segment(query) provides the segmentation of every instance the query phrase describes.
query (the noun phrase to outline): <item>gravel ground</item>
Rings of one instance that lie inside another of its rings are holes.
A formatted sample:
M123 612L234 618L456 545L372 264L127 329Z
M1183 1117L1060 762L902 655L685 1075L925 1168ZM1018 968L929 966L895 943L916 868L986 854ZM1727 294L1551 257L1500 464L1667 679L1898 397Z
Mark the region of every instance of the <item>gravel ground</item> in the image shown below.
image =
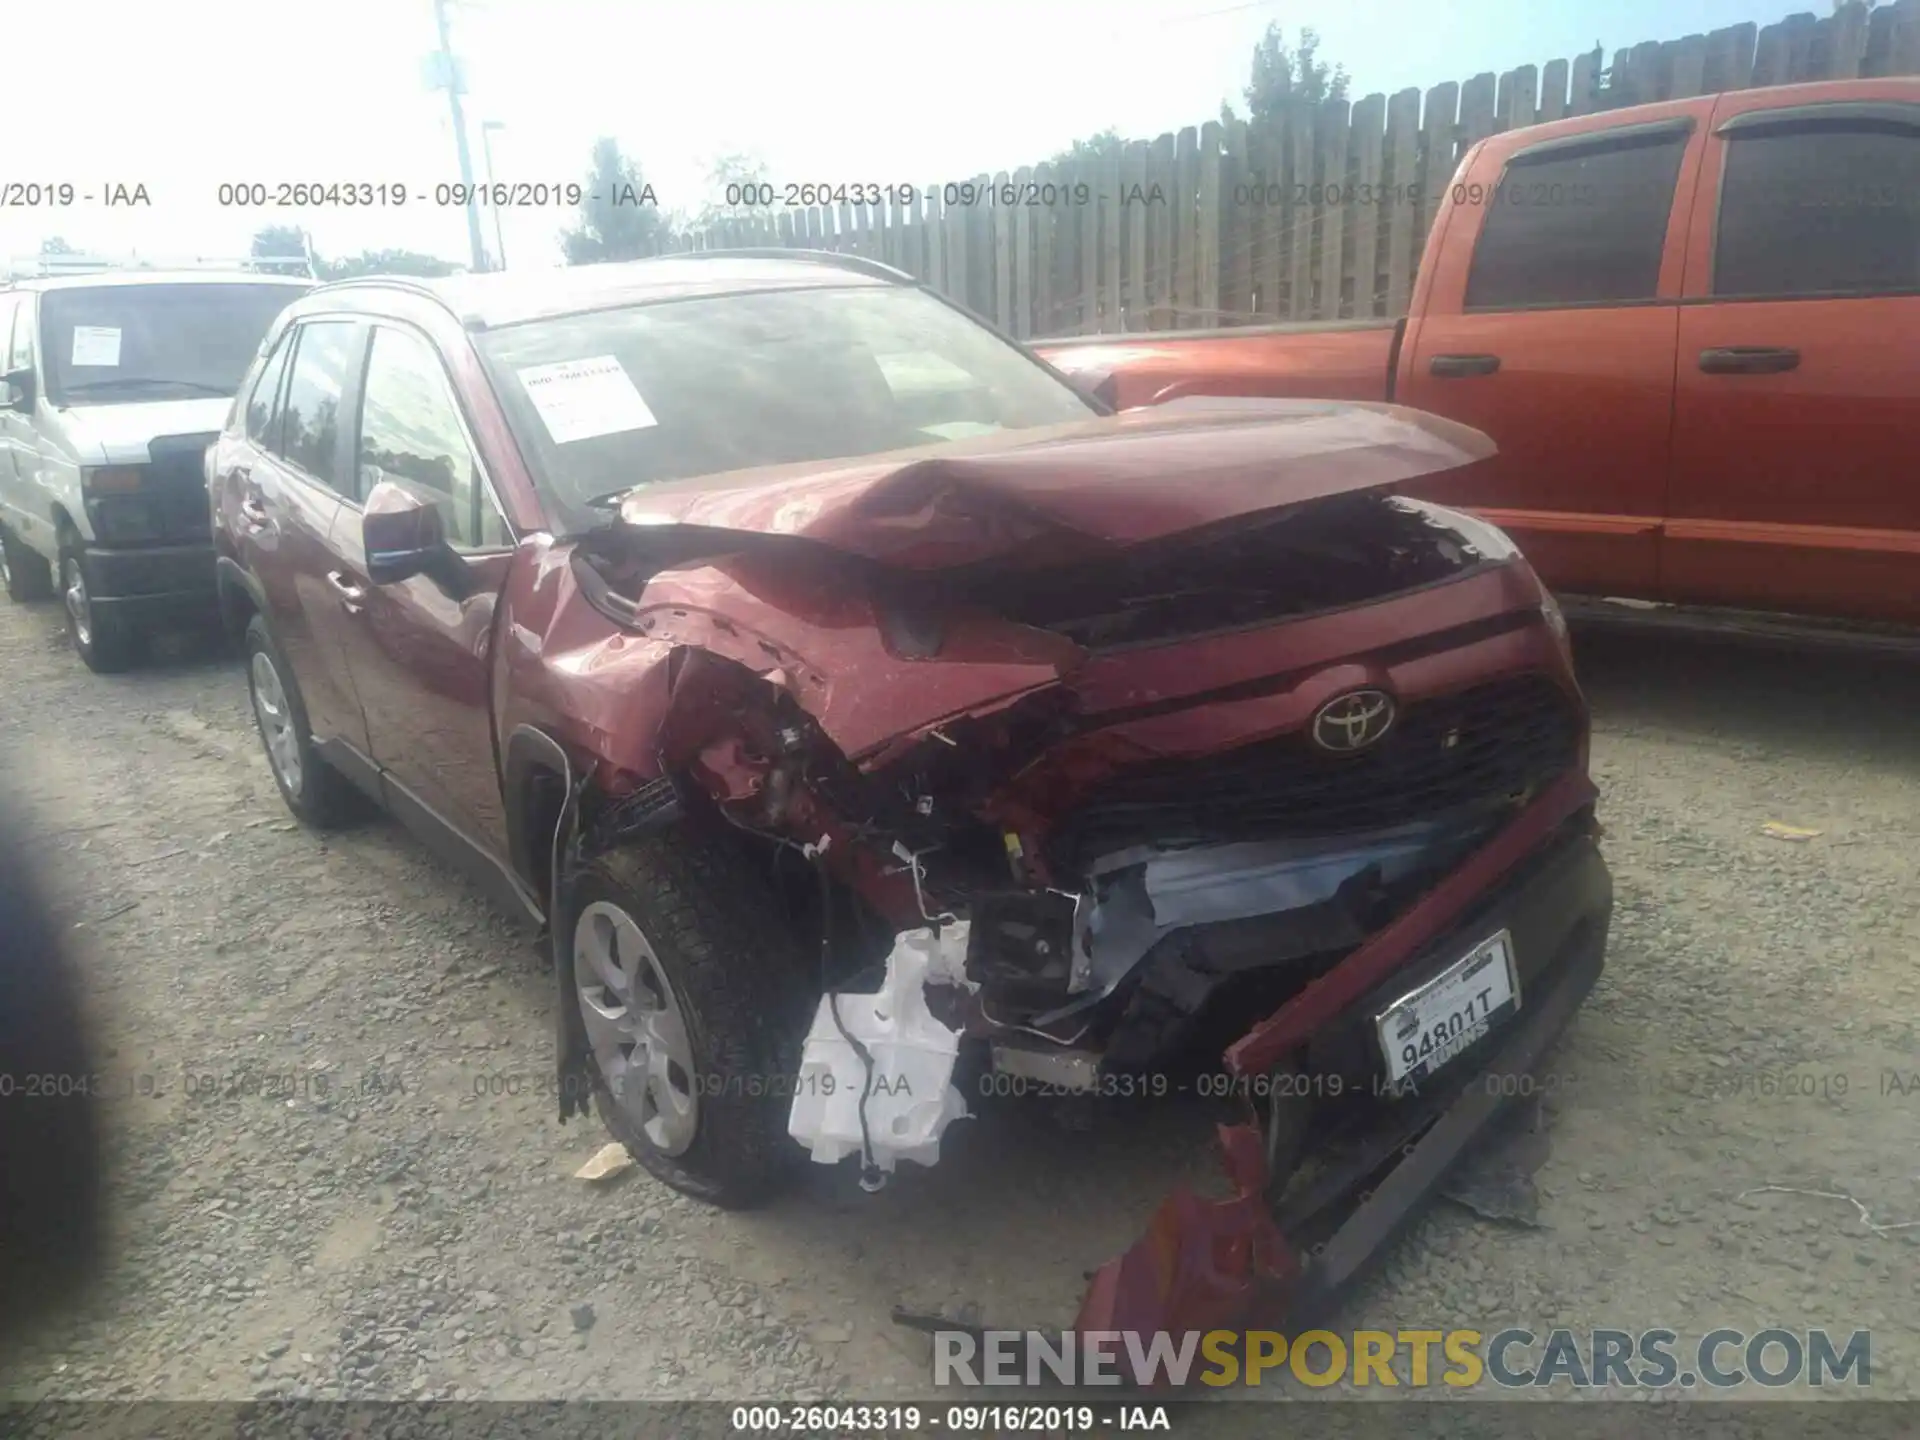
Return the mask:
M1086 1271L1128 1243L1174 1177L1212 1168L1193 1116L1155 1111L1070 1137L1038 1106L1016 1106L950 1132L942 1164L869 1197L837 1170L771 1210L723 1216L681 1199L638 1172L596 1188L571 1175L605 1140L596 1123L558 1125L546 1093L553 998L532 942L388 822L320 841L285 816L253 732L237 664L192 643L122 678L91 677L64 648L56 608L0 607L0 780L37 818L46 873L82 963L108 1070L129 1093L111 1104L120 1211L113 1271L82 1309L34 1341L5 1377L9 1397L764 1397L924 1395L929 1349L887 1321L890 1306L977 1312L990 1323L1068 1324ZM1920 1227L1873 1230L1848 1200L1751 1189L1773 1185L1855 1197L1876 1226L1920 1219L1920 883L1920 668L1653 639L1589 636L1580 659L1598 714L1594 758L1619 898L1608 973L1559 1050L1538 1230L1497 1224L1442 1202L1418 1223L1340 1319L1360 1327L1815 1326L1874 1331L1874 1395L1920 1395ZM1764 835L1769 820L1820 831L1801 842Z

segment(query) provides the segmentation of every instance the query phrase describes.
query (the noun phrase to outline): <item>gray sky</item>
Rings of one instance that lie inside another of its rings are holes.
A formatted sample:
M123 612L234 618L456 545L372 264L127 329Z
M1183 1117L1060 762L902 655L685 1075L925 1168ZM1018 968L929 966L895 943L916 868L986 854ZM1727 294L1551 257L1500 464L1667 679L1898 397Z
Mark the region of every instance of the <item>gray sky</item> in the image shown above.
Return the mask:
M707 198L706 167L719 153L756 152L775 181L935 183L1030 163L1109 124L1139 138L1207 120L1245 84L1250 50L1269 21L1320 29L1323 57L1347 64L1356 96L1569 56L1600 41L1609 49L1750 19L1769 24L1797 7L1784 0L1117 0L456 0L455 45L468 63L476 171L480 120L505 124L492 138L498 180L579 180L595 135L611 134L641 162L664 207L696 211ZM459 177L444 98L424 89L419 64L435 42L430 0L180 0L161 6L126 0L22 1L6 20L8 137L0 152L0 182L71 181L83 192L114 182L147 186L150 208L0 209L0 256L28 253L55 232L84 249L176 254L244 254L253 231L268 223L304 224L327 255L394 246L466 260L463 212L414 201L399 209L235 210L216 203L221 182L402 181L414 192ZM559 263L555 234L572 216L555 207L505 215L505 248L513 266Z

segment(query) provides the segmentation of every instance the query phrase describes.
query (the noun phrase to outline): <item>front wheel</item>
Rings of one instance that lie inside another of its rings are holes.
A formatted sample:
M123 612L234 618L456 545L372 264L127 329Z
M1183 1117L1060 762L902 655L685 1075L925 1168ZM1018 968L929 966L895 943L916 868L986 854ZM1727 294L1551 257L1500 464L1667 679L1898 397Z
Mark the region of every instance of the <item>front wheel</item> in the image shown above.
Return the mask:
M786 1122L811 1002L808 950L791 930L768 883L728 834L705 835L697 821L691 821L588 861L569 877L554 942L568 950L574 998L588 1045L597 1109L607 1129L656 1177L684 1193L730 1209L769 1198L796 1174L805 1152L787 1135Z
M10 600L21 603L50 599L54 592L52 569L46 559L19 540L5 526L0 526L0 579Z
M137 656L139 636L126 617L109 607L103 610L95 604L90 590L85 559L76 550L68 549L60 556L60 587L65 603L67 632L72 647L89 669L98 674L118 673L128 668Z

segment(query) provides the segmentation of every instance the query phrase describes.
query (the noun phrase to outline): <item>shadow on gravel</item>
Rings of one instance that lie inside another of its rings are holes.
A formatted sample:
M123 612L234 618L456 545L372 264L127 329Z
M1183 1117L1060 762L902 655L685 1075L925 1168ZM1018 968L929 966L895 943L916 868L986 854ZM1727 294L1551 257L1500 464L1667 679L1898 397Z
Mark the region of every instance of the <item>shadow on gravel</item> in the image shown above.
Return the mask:
M1920 772L1920 660L1738 641L1575 629L1578 674L1592 706L1597 727L1657 728L1681 739L1709 737L1788 751L1811 758Z

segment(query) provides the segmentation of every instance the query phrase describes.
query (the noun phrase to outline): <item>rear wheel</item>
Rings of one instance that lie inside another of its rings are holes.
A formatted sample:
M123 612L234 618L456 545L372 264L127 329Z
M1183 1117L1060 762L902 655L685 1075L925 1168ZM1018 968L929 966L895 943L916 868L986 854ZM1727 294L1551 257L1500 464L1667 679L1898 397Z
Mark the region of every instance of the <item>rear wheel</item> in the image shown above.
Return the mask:
M138 654L140 636L125 616L110 607L103 610L93 602L84 558L77 550L63 550L60 559L60 589L65 601L67 631L71 645L90 670L100 674L116 673L128 669Z
M314 747L304 706L290 670L262 618L257 614L250 619L245 634L249 691L257 725L273 776L287 806L301 823L320 830L336 828L364 813L364 803L348 781L321 758Z
M54 593L52 569L44 557L29 548L4 527L0 525L0 577L10 600L21 603L50 599Z

